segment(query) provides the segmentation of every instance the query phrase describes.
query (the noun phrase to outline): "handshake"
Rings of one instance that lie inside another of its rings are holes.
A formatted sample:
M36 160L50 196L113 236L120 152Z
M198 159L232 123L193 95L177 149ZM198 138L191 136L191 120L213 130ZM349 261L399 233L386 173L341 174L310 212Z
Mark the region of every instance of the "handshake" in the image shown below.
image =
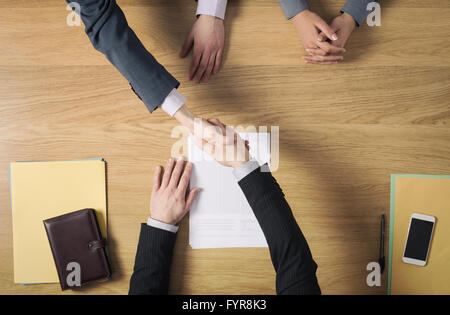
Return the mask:
M210 155L219 163L225 166L237 169L247 162L250 158L248 141L244 141L235 130L223 124L219 119L215 118L205 120L200 118L195 118L194 129L195 144L202 150Z
M189 210L192 203L200 190L199 188L193 188L189 189L189 181L193 166L190 162L185 162L182 156L176 161L172 158L168 159L164 172L161 166L157 166L155 172L153 182L153 187L150 208L152 219L168 224L173 225L177 225ZM193 116L186 120L187 126L194 135L196 145L205 152L212 156L217 162L225 166L237 169L250 160L249 147L248 141L244 141L233 129L223 124L219 119L215 118L207 120Z
M194 135L196 145L205 152L212 156L216 161L225 166L237 169L244 164L250 159L248 141L242 140L238 134L231 128L225 125L218 118L209 119L205 119L197 117L188 109L186 105L184 105L172 116L176 119Z

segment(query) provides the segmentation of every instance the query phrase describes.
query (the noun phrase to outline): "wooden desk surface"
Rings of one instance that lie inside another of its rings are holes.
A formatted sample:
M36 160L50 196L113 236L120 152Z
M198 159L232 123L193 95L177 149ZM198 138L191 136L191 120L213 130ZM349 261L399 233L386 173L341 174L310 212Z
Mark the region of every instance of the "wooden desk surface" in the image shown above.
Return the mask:
M195 1L167 0L119 0L131 26L146 46L182 83L181 90L188 98L188 107L202 117L218 117L230 125L280 126L280 168L275 174L308 241L318 265L318 279L324 294L380 294L386 292L386 272L381 287L368 288L365 283L367 262L378 260L379 216L389 212L389 185L391 173L450 174L450 136L450 41L450 2L433 0L402 0L383 2L381 28L363 27L355 32L347 47L346 62L333 66L306 65L300 60L303 50L293 25L285 20L275 0L230 1L226 19L226 49L223 69L207 84L196 85L186 79L190 57L184 61L177 56L194 17ZM21 286L13 283L13 253L8 171L9 162L19 160L63 160L79 158L103 157L108 163L109 232L114 276L110 282L86 287L81 293L127 294L137 243L140 223L148 217L153 169L169 157L172 144L177 140L170 137L175 122L159 110L151 115L130 89L125 79L93 48L84 33L84 26L70 28L66 24L67 11L63 0L21 1L0 0L0 293L61 293L58 284ZM271 294L275 292L274 273L267 249L232 249L192 250L188 244L188 218L180 228L174 256L170 293L213 294ZM344 0L316 1L312 8L328 19L337 14Z

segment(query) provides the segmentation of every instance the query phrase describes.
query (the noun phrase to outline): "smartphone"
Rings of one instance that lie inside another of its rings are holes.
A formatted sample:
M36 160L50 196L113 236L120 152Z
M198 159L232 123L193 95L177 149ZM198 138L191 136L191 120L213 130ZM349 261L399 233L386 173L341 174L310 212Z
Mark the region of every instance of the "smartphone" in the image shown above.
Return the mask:
M403 262L420 266L424 266L426 265L433 232L436 219L432 216L417 213L413 213L411 217L410 221L404 253L402 259Z

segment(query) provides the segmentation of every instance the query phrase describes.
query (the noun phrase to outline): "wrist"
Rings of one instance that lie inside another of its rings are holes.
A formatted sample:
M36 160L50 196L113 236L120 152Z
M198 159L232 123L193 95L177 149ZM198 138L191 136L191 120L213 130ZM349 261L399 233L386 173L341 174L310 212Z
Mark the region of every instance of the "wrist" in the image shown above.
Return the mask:
M310 10L304 10L300 12L295 15L292 19L292 20L294 23L301 20L305 18L312 13Z
M231 167L235 170L239 169L241 167L247 163L251 159L250 155L248 151L245 152L245 157L241 156L240 157L238 153L237 160L238 161L234 161L231 165Z
M357 25L357 23L355 19L349 14L345 12L344 11L341 15L346 24L351 25L354 29Z
M162 217L151 215L150 214L150 218L156 221L166 224L173 225L175 226L178 222L170 218Z
M308 10L303 10L305 11L302 11L296 15L291 19L295 27L300 34L303 30L303 29L310 18L311 14L313 14L314 13Z
M182 125L186 127L192 132L194 128L194 123L195 115L188 109L186 105L183 105L174 115L173 117L179 121Z
M231 165L234 170L236 170L243 166L244 164L248 162L248 160L244 161L241 161L235 162Z
M198 17L199 20L204 20L210 22L212 22L219 21L223 23L223 19L220 18L212 15L204 14L200 14Z

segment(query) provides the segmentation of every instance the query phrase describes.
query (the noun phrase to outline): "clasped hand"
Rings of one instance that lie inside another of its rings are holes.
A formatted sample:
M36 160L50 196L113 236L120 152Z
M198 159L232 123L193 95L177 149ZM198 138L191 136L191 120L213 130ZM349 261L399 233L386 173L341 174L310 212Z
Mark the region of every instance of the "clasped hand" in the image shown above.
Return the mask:
M356 23L351 15L344 13L333 19L330 26L318 15L308 10L305 10L296 15L292 20L298 32L304 46L308 54L302 57L306 63L321 64L336 64L344 59L343 55L346 51L344 47L351 34L356 27Z

